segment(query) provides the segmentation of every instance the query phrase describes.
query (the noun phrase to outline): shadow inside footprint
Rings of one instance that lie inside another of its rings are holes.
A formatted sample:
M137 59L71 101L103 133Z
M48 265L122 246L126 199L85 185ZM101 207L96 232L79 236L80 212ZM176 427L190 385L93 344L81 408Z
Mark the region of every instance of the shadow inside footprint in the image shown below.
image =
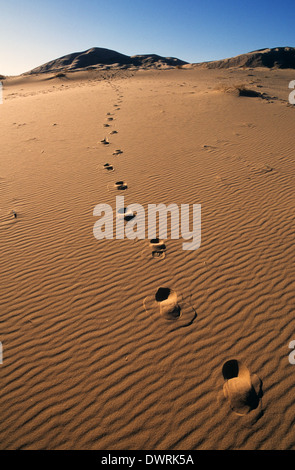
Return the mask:
M175 320L179 318L181 314L181 309L178 303L177 295L174 291L169 288L165 287L160 287L157 291L155 295L155 299L158 304L159 309L160 313L165 319L170 320Z
M136 217L134 213L127 208L125 207L120 209L119 209L117 213L117 216L121 218L122 216L126 222L127 221L134 219Z
M262 396L262 383L257 375L251 375L247 367L243 364L236 360L229 360L223 365L222 372L225 382L223 388L224 395L228 400L231 408L237 415L244 415L253 410L257 409L260 403L260 399Z
M150 243L149 245L152 251L152 257L155 258L159 259L163 259L165 258L166 246L163 240L158 239L160 238L150 239Z
M128 184L123 181L117 181L114 186L116 188L114 189L121 190L127 190L128 186L126 185Z
M175 291L169 287L165 286L163 287L159 287L155 293L152 293L143 299L143 305L146 312L152 321L156 322L158 326L163 325L169 326L170 331L180 328L188 327L192 325L197 317L197 313L194 308L191 302L191 294L188 294L186 300L181 293Z
M104 165L104 169L106 169L108 171L113 171L114 169L114 167L108 163L107 163L105 164Z

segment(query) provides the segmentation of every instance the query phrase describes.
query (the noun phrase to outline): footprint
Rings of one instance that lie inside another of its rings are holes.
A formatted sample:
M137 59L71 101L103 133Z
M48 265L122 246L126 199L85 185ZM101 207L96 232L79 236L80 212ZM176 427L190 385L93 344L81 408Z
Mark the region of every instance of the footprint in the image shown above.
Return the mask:
M14 222L14 220L19 218L19 213L13 210L11 210L7 212L4 210L0 209L0 225L3 226L9 226L13 223L17 223L17 221Z
M178 302L178 298L176 292L167 287L160 287L157 291L155 295L155 299L161 316L168 320L176 320L180 317L181 313L181 308Z
M110 132L110 135L116 134L119 132L115 130L114 130Z
M113 154L114 155L118 155L123 153L123 151L119 149L118 149L114 151Z
M217 148L215 146L207 145L203 145L202 148L205 149L214 150Z
M125 207L120 209L119 209L117 213L117 217L120 218L124 218L125 221L133 220L131 219L135 218L135 216L133 212L129 209Z
M100 141L102 144L107 145L109 144L109 142L107 138L105 137L104 139Z
M145 310L153 321L166 324L168 322L175 325L175 327L183 327L191 325L197 316L195 311L190 302L184 300L184 297L166 285L165 287L159 287L155 293L148 296L143 300L143 305Z
M118 190L127 190L128 186L126 185L128 184L123 181L118 181L114 184L114 188Z
M152 257L158 259L164 259L166 255L165 253L166 251L166 246L163 240L159 240L159 238L155 238L150 240L149 246L151 250Z
M262 165L261 167L257 167L257 169L256 173L258 174L262 174L269 173L275 170L274 169L274 168L267 164Z
M154 238L149 241L144 247L141 253L142 258L147 259L148 259L152 258L157 260L161 260L165 259L166 255L166 245L164 241L159 239L160 238Z
M113 121L113 118L112 117L108 117L108 121Z
M153 250L152 253L152 258L157 259L161 259L159 260L165 259L166 253L165 255L165 251L155 250Z
M103 168L108 171L114 171L114 169L113 165L112 165L108 163L107 163L103 165Z
M234 359L226 362L223 366L222 373L225 380L223 387L224 396L228 401L231 408L237 415L244 415L258 408L261 402L260 398L262 397L262 383L257 375L251 375L249 370L245 365Z
M104 123L104 127L110 127L110 125L106 123L105 125Z

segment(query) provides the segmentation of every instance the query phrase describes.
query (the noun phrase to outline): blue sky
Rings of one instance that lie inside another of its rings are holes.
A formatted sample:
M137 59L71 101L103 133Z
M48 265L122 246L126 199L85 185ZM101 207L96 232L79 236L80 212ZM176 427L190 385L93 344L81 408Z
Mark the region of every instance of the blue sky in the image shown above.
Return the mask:
M0 4L0 74L15 75L29 70L48 61L73 52L83 51L92 47L105 47L128 55L154 53L165 56L173 56L191 62L222 59L260 48L282 46L295 46L295 0L277 1L190 0L47 0L10 0Z

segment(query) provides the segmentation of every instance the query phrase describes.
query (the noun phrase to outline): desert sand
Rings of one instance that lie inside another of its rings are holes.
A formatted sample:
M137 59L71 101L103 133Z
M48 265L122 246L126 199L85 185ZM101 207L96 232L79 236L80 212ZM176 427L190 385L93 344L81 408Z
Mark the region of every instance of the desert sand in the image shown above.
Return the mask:
M3 347L0 402L0 449L123 449L127 450L258 449L295 449L295 366L289 363L289 342L295 339L294 299L294 141L295 109L288 102L288 83L295 78L294 71L262 68L213 69L189 65L165 70L87 70L57 76L51 73L7 78L3 81L3 102L0 106L1 157L0 164L1 326L0 337ZM115 206L116 184L123 186L126 204L202 204L202 243L197 251L182 251L182 240L95 240L93 208L101 202Z

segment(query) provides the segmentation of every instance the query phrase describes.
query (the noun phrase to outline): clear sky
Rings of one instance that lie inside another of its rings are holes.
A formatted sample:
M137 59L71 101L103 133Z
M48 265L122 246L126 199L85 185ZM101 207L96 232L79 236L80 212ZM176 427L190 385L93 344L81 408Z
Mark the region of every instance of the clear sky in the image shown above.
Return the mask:
M252 0L64 0L0 0L0 74L15 75L72 52L84 51L92 47L105 47L128 55L152 53L180 58L189 62L197 62L220 59L263 48L281 46L295 46L295 1Z

